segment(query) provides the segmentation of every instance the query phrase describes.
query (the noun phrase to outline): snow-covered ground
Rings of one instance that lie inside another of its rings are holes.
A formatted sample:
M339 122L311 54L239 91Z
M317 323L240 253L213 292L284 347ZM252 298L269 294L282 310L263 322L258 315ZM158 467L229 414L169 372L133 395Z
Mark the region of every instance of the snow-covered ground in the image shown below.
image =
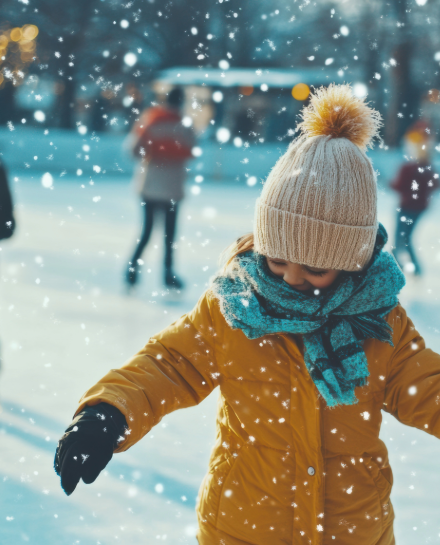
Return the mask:
M164 291L161 284L162 232L158 228L144 258L148 269L136 293L127 296L122 281L124 267L138 232L141 211L125 176L89 184L83 177L55 179L53 190L41 187L40 174L33 179L29 174L14 182L19 227L14 238L1 245L0 326L4 367L0 380L0 483L0 542L5 545L24 543L68 545L120 543L134 545L161 542L195 544L195 500L214 438L215 392L198 407L170 415L142 441L126 453L115 456L104 473L92 486L81 484L71 497L64 496L52 467L56 441L70 421L80 395L110 368L119 366L157 332L192 307L216 269L219 253L234 238L252 229L253 204L260 187L214 182L201 184L200 195L189 194L181 209L176 268L188 285L180 300ZM393 499L397 518L395 526L398 544L440 543L440 441L419 431L404 427L385 414L382 435L389 448L395 475ZM438 199L418 229L416 239L426 271L424 279L410 281L401 299L430 347L440 351L440 236L439 203ZM393 233L395 200L391 194L380 192L380 219Z

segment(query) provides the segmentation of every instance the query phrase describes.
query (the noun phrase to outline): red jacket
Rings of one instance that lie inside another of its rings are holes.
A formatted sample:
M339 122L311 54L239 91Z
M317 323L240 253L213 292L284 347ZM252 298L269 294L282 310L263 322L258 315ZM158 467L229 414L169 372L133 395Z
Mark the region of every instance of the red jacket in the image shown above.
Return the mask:
M134 150L135 155L144 155L148 160L152 159L158 161L162 159L169 161L184 161L192 157L191 148L184 132L181 123L181 117L177 112L160 106L156 106L148 109L143 114L138 125L136 126L135 131L139 138L138 142Z
M430 165L426 163L408 162L401 167L394 181L392 182L391 187L400 194L400 207L407 210L416 211L422 211L426 209L429 203L429 199L432 193L439 187L438 176L432 169Z

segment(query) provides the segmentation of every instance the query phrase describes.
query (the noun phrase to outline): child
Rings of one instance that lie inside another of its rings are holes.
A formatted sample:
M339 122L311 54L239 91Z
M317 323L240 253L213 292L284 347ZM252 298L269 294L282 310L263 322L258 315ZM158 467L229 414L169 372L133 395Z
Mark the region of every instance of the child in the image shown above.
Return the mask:
M400 199L396 220L395 247L393 254L401 266L401 253L408 253L411 260L404 269L417 275L421 274L422 270L413 247L412 240L413 231L420 218L426 211L433 192L439 187L438 176L433 170L430 153L433 142L428 124L422 121L418 121L409 128L404 138L404 146L409 160L402 165L391 185L392 189L399 193Z
M353 95L348 85L332 85L317 92L303 113L302 136L294 141L272 170L256 206L256 220L254 234L243 237L230 251L226 266L192 311L148 341L147 346L122 368L111 371L83 396L75 418L58 445L54 466L68 495L72 493L79 481L93 482L115 453L129 449L170 411L199 404L216 386L220 386L217 438L198 500L199 543L203 545L273 545L295 544L393 545L393 509L389 499L393 480L386 449L379 437L382 408L403 422L440 437L440 356L425 348L424 342L397 301L405 280L393 257L383 250L387 233L377 222L375 173L364 151L380 127L380 115Z

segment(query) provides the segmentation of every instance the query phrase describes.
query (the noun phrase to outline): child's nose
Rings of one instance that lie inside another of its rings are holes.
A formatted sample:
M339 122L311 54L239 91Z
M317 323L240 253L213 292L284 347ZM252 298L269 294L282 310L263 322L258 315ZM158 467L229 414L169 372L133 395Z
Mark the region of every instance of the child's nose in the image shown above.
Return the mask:
M301 267L296 264L291 264L284 273L283 280L291 286L294 287L301 287L305 282L302 273Z

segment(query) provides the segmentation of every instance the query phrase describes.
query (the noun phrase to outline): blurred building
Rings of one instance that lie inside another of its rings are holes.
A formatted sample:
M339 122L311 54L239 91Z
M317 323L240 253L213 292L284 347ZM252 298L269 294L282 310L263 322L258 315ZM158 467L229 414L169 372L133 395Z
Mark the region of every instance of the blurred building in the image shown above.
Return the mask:
M287 69L273 68L267 69L229 68L225 65L224 69L184 67L171 68L159 72L152 85L154 90L159 97L176 85L183 87L186 93L186 118L188 123L193 123L197 132L207 139L217 139L220 143L233 142L237 145L246 142L275 142L292 135L297 122L297 116L304 104L308 101L311 88L335 82L345 82L347 75L337 73L329 74L329 70L303 68L299 69ZM363 92L364 85L357 83L357 91Z

